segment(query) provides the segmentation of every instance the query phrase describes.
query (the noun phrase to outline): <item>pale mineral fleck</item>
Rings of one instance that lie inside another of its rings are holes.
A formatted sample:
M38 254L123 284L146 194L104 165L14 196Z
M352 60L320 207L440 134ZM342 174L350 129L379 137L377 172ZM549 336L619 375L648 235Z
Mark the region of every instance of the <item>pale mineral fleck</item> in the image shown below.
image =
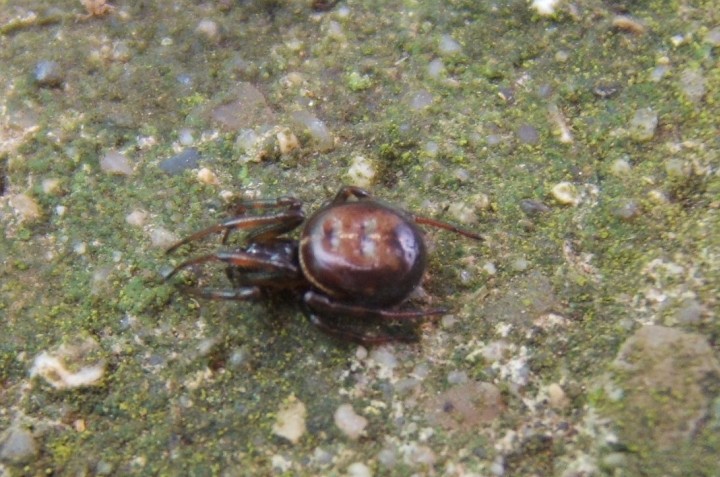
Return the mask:
M150 233L150 237L152 246L156 248L167 248L178 241L178 237L174 234L166 229L162 227L155 227Z
M360 415L358 415L350 404L343 404L338 407L334 414L334 421L337 427L348 437L353 440L359 438L363 433L368 423L367 419Z
M306 430L306 417L307 413L306 406L292 395L277 413L275 422L273 426L273 433L288 440L294 444L298 442Z
M140 209L136 209L131 212L127 215L125 219L127 224L136 227L142 227L145 223L148 217L148 213L145 211Z
M580 195L575 185L569 182L561 182L553 186L551 193L557 202L564 205L578 205L580 202Z
M560 3L560 0L532 0L530 7L535 10L539 15L546 16L550 16L554 14L557 7Z
M203 166L197 173L198 180L202 183L209 185L218 185L219 183L218 179L215 173L211 170Z
M22 221L33 221L39 219L42 215L40 207L36 201L31 196L24 194L16 194L10 197L10 204Z
M56 389L64 389L98 385L105 373L105 363L101 360L94 360L88 363L88 356L98 350L99 346L93 338L88 338L75 344L68 345L64 344L51 351L44 351L35 357L30 373L30 377L40 376Z
M127 176L133 174L133 168L128 158L123 154L117 151L112 150L105 153L105 154L100 160L100 169L109 174L119 175L123 175Z
M353 158L347 174L351 184L361 187L368 187L372 184L377 172L374 162L361 155L353 157Z

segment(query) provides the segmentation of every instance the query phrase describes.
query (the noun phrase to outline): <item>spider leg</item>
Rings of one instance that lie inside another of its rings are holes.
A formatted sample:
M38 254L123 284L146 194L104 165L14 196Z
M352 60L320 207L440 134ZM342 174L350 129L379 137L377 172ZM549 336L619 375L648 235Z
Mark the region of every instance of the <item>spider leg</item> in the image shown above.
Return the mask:
M365 345L374 345L392 342L404 342L411 343L419 341L415 334L390 333L384 325L381 332L375 333L365 333L347 326L339 322L333 317L340 316L351 318L357 318L367 321L375 320L376 322L391 321L399 321L412 322L432 316L436 316L446 312L441 309L407 311L370 308L359 305L353 305L333 302L330 298L309 290L303 297L303 306L306 314L312 324L328 335L344 340L350 341Z
M299 270L297 266L291 262L264 257L241 250L237 250L226 252L219 252L192 258L181 263L174 268L169 274L164 277L166 281L183 269L196 265L214 261L223 262L233 267L241 268L252 270L265 270L278 272L281 271L290 276L295 276L299 274Z
M248 301L259 299L262 293L260 288L256 286L248 286L230 289L196 288L198 287L184 286L178 287L185 292L200 298L216 300L225 300Z
M307 291L303 298L304 303L312 310L318 313L328 315L341 315L354 318L367 319L394 320L402 320L406 321L423 319L429 316L435 316L444 314L448 311L444 309L414 310L403 310L385 309L364 307L360 305L347 304L335 302L323 295L312 291Z
M392 334L388 333L374 334L369 334L347 328L327 317L315 313L308 309L305 311L311 323L323 332L329 335L344 341L349 341L364 345L377 345L392 342L399 342L414 343L418 341L418 337L413 335Z
M414 215L411 215L412 218L416 223L426 225L450 231L461 235L470 238L478 240L484 240L483 236L477 233L460 228L448 223L434 219L426 217Z
M181 246L200 239L212 234L220 232L225 232L223 239L223 244L227 239L228 234L233 230L254 229L258 230L251 230L248 235L250 238L265 240L272 238L295 228L304 221L305 217L302 211L298 209L292 209L272 215L262 216L238 216L194 233L177 242L166 250L167 255Z
M234 210L234 215L239 216L244 215L249 210L260 210L282 208L289 210L299 210L303 205L302 201L296 198L288 196L268 199L256 199L254 200L242 201L236 204Z
M448 223L427 217L411 214L406 212L413 221L417 223L434 227L450 231L472 239L480 240L484 240L484 237L477 233L463 229ZM347 202L352 197L360 200L372 197L371 193L357 186L342 186L338 192L332 202L332 204L338 204Z

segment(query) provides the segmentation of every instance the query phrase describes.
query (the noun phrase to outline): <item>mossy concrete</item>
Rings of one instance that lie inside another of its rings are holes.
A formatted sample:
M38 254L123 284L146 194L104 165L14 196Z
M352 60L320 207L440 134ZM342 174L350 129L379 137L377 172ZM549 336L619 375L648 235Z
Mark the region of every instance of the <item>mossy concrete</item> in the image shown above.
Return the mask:
M0 429L31 428L40 453L30 464L1 463L12 474L261 475L343 475L351 463L362 462L379 475L571 474L578 468L601 475L640 475L663 462L665 475L713 475L719 450L717 406L708 408L707 424L669 450L641 433L621 433L630 408L595 387L625 342L641 324L663 324L703 336L718 357L717 291L720 287L719 150L720 47L707 38L720 23L716 2L637 2L626 7L591 1L562 3L554 17L539 17L524 0L496 3L469 1L343 1L328 13L313 13L309 2L118 2L108 15L88 18L79 1L5 1L0 9L0 315ZM486 194L490 205L474 210L486 243L472 242L444 232L429 232L432 253L422 306L444 304L452 311L441 323L423 325L420 345L391 347L398 364L390 372L353 345L328 338L308 324L298 307L280 300L257 304L196 301L162 280L162 274L188 254L215 248L213 239L169 257L150 238L160 228L179 237L223 219L230 208L225 194L301 197L310 211L334 194L356 154L373 159L379 170L372 190L382 198L418 212L452 221L446 210L458 203L474 207L471 197ZM307 109L323 121L337 139L334 151L318 153L304 131L295 131L304 147L290 158L274 156L262 162L241 162L235 132L219 131L207 113L226 100L239 82L251 83L261 91L280 125L292 125L292 112ZM471 430L434 428L426 404L453 385L446 380L452 370L497 387L506 407L497 419ZM100 386L58 391L28 373L36 354L86 335L98 342L108 369ZM191 130L204 167L211 169L220 184L202 183L194 171L169 176L157 164L180 151L182 128ZM274 418L290 395L307 407L307 431L295 445L273 434ZM333 412L346 402L369 420L365 438L350 440L333 423ZM650 107L659 119L651 138L639 142L629 131L635 112ZM123 151L135 168L131 176L107 175L98 161L109 150ZM39 60L57 61L64 77L59 87L37 85L32 71ZM699 101L683 92L682 72L689 69L704 77L706 92ZM558 205L551 194L554 184L572 182L581 198L577 206ZM568 405L554 410L538 399L540 388L559 382ZM30 196L41 212L38 218L23 217L12 198ZM644 34L612 26L616 15L627 15L644 26ZM544 202L550 211L528 216L519 206L524 198ZM217 23L218 38L194 31L203 17ZM461 51L443 55L438 46L444 34L460 44ZM717 403L717 376L708 376L701 389ZM130 225L125 218L138 209L148 213L144 226ZM409 395L395 389L403 378L421 380ZM700 311L687 320L679 311L690 298ZM412 110L416 93L430 94L431 104ZM524 141L518 131L529 126L538 133L538 141ZM572 142L563 141L555 110L572 134ZM440 57L444 68L438 75L428 72L428 63ZM515 364L528 373L525 382L512 377ZM482 353L491 342L504 351L497 356ZM651 79L658 66L669 70L659 81ZM617 161L629 163L629 173L617 173ZM395 463L380 457L395 452Z

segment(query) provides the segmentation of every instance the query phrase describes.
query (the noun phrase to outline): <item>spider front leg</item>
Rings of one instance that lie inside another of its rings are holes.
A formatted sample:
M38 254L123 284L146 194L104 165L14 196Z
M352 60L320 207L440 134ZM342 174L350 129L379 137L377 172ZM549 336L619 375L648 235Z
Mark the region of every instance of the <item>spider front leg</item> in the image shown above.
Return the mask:
M308 291L302 296L310 322L328 335L366 345L373 345L396 341L405 342L418 342L417 336L392 333L367 334L340 324L330 316L341 316L366 322L409 321L421 320L428 317L441 315L447 312L443 309L417 310L401 310L374 308L342 303L333 301L328 297L312 291Z
M484 240L484 237L475 232L463 229L443 221L438 220L431 218L418 215L408 212L403 212L416 223L446 230L459 234L466 237L478 240ZM356 186L342 186L338 192L332 202L332 204L339 204L347 202L352 198L362 200L372 198L372 194L364 189Z
M241 214L226 221L212 226L194 233L177 242L167 249L166 253L168 254L185 244L198 240L215 233L224 232L222 242L225 243L230 233L236 230L248 230L246 241L267 241L294 229L304 221L305 216L301 208L303 202L291 197L284 197L276 199L245 202L235 210ZM268 215L252 216L245 216L244 213L249 209L265 210L263 209L285 208L284 211Z

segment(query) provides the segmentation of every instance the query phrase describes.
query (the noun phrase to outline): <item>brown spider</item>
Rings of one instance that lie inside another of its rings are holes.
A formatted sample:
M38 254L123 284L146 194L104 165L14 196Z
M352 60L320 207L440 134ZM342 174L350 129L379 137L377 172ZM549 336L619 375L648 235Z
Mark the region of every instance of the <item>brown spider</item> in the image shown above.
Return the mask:
M296 294L313 324L330 335L364 344L377 344L392 341L417 341L417 336L398 336L385 327L381 334L368 334L346 326L338 317L350 319L355 323L366 321L381 323L414 320L445 313L443 309L398 309L421 281L426 267L426 247L422 233L415 224L424 224L448 230L473 239L482 240L480 235L443 222L409 213L373 199L370 193L358 187L343 186L332 201L306 219L300 200L291 197L245 202L237 208L235 217L195 233L177 242L166 251L170 253L183 245L215 233L223 232L223 244L233 230L246 230L244 243L239 247L192 258L178 265L166 276L166 280L185 268L212 261L227 263L226 273L233 287L226 289L184 287L191 293L208 299L251 300L259 298L267 291L288 290ZM300 240L282 236L301 225ZM262 215L246 215L249 210L264 211Z

